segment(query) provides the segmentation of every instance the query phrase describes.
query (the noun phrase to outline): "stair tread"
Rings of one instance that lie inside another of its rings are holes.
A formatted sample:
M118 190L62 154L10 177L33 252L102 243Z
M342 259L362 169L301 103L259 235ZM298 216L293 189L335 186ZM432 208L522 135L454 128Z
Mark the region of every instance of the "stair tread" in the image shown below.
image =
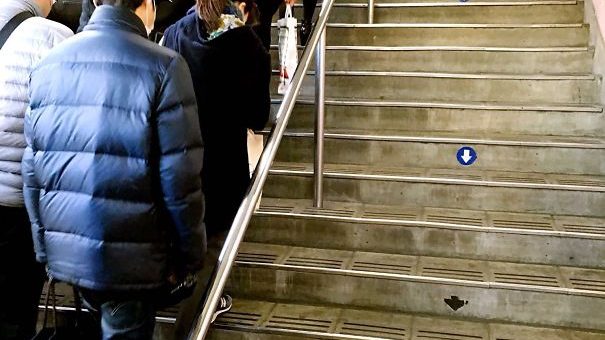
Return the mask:
M324 201L323 208L314 208L311 200L301 199L291 199L263 197L257 216L281 216L289 218L310 218L324 220L337 220L370 224L418 225L429 227L507 233L541 235L605 240L605 218L571 216L530 213L516 213L480 210L457 209L434 207L410 207L377 205L330 201Z
M404 132L366 129L353 130L347 129L326 129L325 138L334 139L342 139L380 141L407 142L440 143L486 145L521 146L571 148L584 148L605 149L605 139L596 137L542 135L498 134L475 131L453 132L439 132L439 131L416 133L409 131ZM314 137L313 131L308 129L289 129L285 134L286 136L299 137ZM267 133L270 131L266 130L263 132Z
M404 107L423 107L446 108L476 109L489 110L520 110L537 111L596 112L603 112L603 106L599 104L585 104L571 103L567 104L549 103L523 103L523 104L507 102L479 102L467 101L463 102L443 101L399 101L370 99L356 98L358 99L328 97L326 100L326 105L344 105L367 106ZM311 98L299 97L296 103L305 104L313 104L315 99ZM276 96L272 98L272 103L277 104L282 103L282 97Z
M314 272L325 274L365 277L393 280L428 282L437 284L471 286L483 288L493 288L538 291L569 295L578 295L605 298L605 270L587 268L537 264L532 264L479 260L473 260L443 257L416 256L302 247L263 243L243 242L239 249L236 265L246 267L262 267L274 269Z
M285 335L294 338L310 335L314 337L332 339L362 339L366 340L377 339L452 339L463 340L522 339L549 340L574 338L588 340L603 339L604 333L558 328L531 327L520 324L510 324L483 322L477 320L449 317L439 317L417 314L392 312L388 313L368 310L303 304L284 303L276 301L242 299L235 297L232 310L217 319L213 330L227 330L257 333L268 333Z
M537 188L559 190L596 191L605 192L605 176L536 173L510 172L483 170L415 168L405 167L377 167L369 165L335 164L324 164L324 176L335 178L360 178L374 180L403 181L410 182L424 182L450 184L497 186L527 188ZM313 164L309 163L279 162L274 162L270 172L274 174L311 176L313 172Z

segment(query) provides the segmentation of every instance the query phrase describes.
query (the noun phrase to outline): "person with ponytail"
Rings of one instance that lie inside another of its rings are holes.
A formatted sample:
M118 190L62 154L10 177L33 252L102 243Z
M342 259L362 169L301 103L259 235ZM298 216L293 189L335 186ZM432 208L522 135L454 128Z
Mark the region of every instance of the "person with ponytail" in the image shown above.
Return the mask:
M175 340L186 337L196 312L203 301L204 291L225 238L250 183L247 144L247 129L260 130L267 124L270 111L270 56L252 27L257 23L259 13L254 0L197 0L196 5L185 17L166 29L161 44L181 54L187 62L192 76L198 107L200 125L205 146L203 168L201 173L206 205L204 220L208 237L208 252L204 268L197 275L197 285L192 297L185 301L177 319ZM229 309L231 300L227 295L221 299L216 315Z

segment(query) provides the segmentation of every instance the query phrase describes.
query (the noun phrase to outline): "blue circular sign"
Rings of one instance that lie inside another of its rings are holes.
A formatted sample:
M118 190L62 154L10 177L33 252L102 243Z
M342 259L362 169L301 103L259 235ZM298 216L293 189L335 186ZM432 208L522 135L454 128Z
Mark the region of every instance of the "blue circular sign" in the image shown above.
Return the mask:
M457 155L456 156L459 163L464 166L468 166L473 164L477 159L477 153L472 147L464 146L457 151Z

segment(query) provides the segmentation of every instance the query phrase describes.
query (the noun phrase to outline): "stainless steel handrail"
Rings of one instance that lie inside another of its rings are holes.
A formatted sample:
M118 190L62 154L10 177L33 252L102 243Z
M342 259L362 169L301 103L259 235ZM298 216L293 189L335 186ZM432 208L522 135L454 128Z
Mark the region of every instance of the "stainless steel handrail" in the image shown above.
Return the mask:
M195 323L187 339L194 340L203 340L210 328L212 316L216 308L237 254L238 249L245 233L252 214L261 195L262 189L269 173L270 167L274 159L296 101L302 82L311 62L314 51L321 42L320 52L325 50L325 31L327 22L334 0L324 0L316 24L304 50L290 86L286 92L277 114L277 120L268 137L267 142L256 169L247 192L239 208L218 259L210 284L206 291L206 297L202 311L196 317ZM320 68L324 70L323 55L319 58Z

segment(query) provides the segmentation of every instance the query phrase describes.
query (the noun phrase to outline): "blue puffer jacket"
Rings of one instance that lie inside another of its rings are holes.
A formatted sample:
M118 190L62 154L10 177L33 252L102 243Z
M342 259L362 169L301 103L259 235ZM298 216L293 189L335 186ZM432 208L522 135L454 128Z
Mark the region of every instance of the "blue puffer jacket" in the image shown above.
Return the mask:
M200 174L202 167L203 147L192 83L186 62L177 53L148 42L142 21L131 12L110 6L100 6L94 13L85 31L52 51L32 73L30 83L30 108L25 118L25 132L28 146L23 159L24 195L32 224L37 260L48 263L51 276L87 289L106 291L144 291L162 287L171 271L184 272L199 269L205 248L205 235L202 223L203 202Z

